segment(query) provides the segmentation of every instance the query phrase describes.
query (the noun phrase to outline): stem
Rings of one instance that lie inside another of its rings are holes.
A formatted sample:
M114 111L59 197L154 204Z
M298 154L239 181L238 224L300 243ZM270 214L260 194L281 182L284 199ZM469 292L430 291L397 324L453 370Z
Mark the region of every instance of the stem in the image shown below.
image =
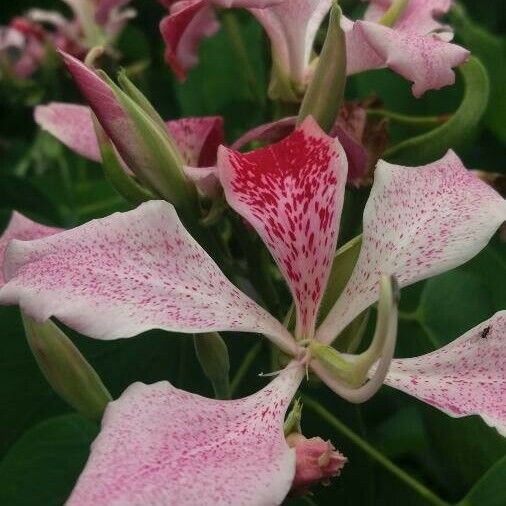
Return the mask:
M234 13L229 11L223 11L221 17L222 23L226 30L232 46L240 63L253 98L263 105L264 103L264 96L260 85L256 77L256 73L251 63L247 49L243 41L241 33L241 28L238 23Z
M440 498L424 485L405 472L366 441L335 417L321 405L309 397L302 396L302 400L303 404L344 435L360 448L379 464L395 476L402 481L414 491L435 506L448 506L448 503Z
M417 126L425 126L438 125L444 123L450 119L451 115L425 116L412 116L382 109L367 109L366 111L368 116L377 116L389 118L400 123L409 124Z
M251 366L255 360L258 356L262 348L262 343L263 342L259 341L248 351L244 358L231 382L230 390L232 396L234 395L241 382Z

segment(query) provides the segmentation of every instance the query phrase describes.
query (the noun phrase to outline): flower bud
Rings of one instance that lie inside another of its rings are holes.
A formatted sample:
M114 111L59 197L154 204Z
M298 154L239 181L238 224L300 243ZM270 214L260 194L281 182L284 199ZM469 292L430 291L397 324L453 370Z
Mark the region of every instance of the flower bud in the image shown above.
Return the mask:
M39 324L24 314L23 321L28 342L34 356L43 374L53 389L69 404L84 416L95 421L99 421L107 404L112 398L96 372L62 330L50 320Z
M296 453L296 468L291 490L292 494L298 495L306 493L309 487L314 484L319 483L327 485L332 477L339 476L341 470L347 461L347 458L334 448L330 441L325 441L319 437L307 438L303 435L299 433L291 433L286 439L289 447L294 448Z
M325 41L313 76L300 107L297 123L300 124L310 114L319 124L326 133L330 132L338 116L340 107L343 100L346 81L346 47L344 33L340 25L341 11L338 5L334 3L331 10L329 24Z

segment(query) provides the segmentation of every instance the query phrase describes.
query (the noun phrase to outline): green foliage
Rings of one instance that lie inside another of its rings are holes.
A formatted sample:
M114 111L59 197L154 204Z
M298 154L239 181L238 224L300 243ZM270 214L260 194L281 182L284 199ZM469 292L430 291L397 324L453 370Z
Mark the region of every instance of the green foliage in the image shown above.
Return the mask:
M0 465L0 504L12 506L30 506L36 504L48 506L59 506L65 502L85 462L89 452L89 446L98 432L98 427L80 416L71 414L51 418L35 426L26 432L9 451Z
M344 402L312 379L304 388L302 427L305 434L328 438L350 459L341 476L328 487L316 487L311 498L288 498L286 505L327 504L402 505L419 506L453 504L461 506L503 506L506 502L506 442L477 417L454 419L386 387L368 404L358 407ZM452 114L453 118L441 125L390 122L390 159L412 164L431 161L453 146L469 167L504 172L504 144L506 140L505 79L505 45L500 36L506 25L503 1L476 2L469 0L454 9L449 17L456 30L456 39L477 57L462 69L464 76L455 85L414 100L408 82L385 69L350 77L347 83L347 100L378 94L383 108L396 113L433 117ZM199 64L184 83L177 83L162 60L163 49L156 25L165 11L157 2L135 2L140 14L118 41L126 74L167 119L182 116L223 115L229 142L250 128L273 118L274 106L266 100L270 69L268 41L253 18L240 10L219 14L223 29L202 44ZM58 506L64 502L86 460L90 444L99 429L74 413L53 391L38 369L25 338L18 309L1 307L2 343L0 366L0 504L8 506ZM43 223L71 227L131 206L110 184L101 166L84 160L34 128L31 106L41 100L80 101L79 96L55 60L42 76L17 88L0 86L0 214L3 225L14 208ZM463 267L402 291L397 356L414 356L444 345L506 305L506 262L503 243L497 238L476 257ZM95 369L115 399L133 381L151 383L162 379L201 395L213 396L212 387L199 365L191 340L156 330L132 339L105 342L89 339L67 331L73 342ZM230 352L231 387L234 397L250 394L266 383L257 373L278 369L271 348L256 337L223 335ZM261 261L248 266L250 277L264 287L263 298L279 297L269 307L278 314L291 305L287 290L273 272L273 264L260 244L243 230L244 244L231 246ZM360 233L361 213L368 191L364 188L347 190L340 246ZM325 315L348 278L358 253L358 245L340 252L321 311ZM22 0L2 5L0 24L28 7L61 9L61 0ZM366 314L349 332L350 342L359 330L370 339L374 318L367 325ZM362 2L340 1L346 16ZM49 85L46 78L57 73L58 80ZM261 283L264 276L271 276L272 286ZM118 65L112 61L108 70L114 75ZM121 174L110 170L107 177Z

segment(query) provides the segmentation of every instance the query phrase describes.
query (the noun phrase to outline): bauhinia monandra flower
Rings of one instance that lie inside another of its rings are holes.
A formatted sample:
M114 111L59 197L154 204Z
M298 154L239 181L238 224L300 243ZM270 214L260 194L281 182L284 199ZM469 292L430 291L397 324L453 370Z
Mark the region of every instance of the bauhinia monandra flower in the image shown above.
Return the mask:
M404 167L379 161L365 211L361 251L346 288L320 324L318 314L334 259L347 174L347 161L339 141L326 135L309 116L293 133L277 143L245 154L220 146L215 169L229 205L253 227L268 247L289 287L295 304L296 323L293 333L228 280L218 266L186 230L170 203L152 200L126 213L117 213L67 231L49 230L16 215L2 240L47 236L31 241L12 240L6 248L4 266L5 283L0 290L0 303L19 304L24 313L40 323L53 316L72 328L95 339L127 338L153 328L185 333L220 331L252 332L264 335L292 359L285 369L262 390L246 398L228 401L212 400L177 389L165 381L150 385L135 383L109 405L86 466L67 503L71 506L199 504L269 505L281 503L297 479L297 444L291 449L283 434L284 413L309 369L338 394L353 402L364 402L384 383L409 393L452 416L478 415L502 433L506 433L504 336L506 315L501 311L445 347L414 359L393 359L397 322L396 284L403 287L463 264L479 252L506 218L506 203L494 190L467 171L453 151L440 160L422 167ZM373 342L365 352L354 355L340 354L331 345L348 324L379 299L378 318ZM336 455L328 447L318 469L338 473Z

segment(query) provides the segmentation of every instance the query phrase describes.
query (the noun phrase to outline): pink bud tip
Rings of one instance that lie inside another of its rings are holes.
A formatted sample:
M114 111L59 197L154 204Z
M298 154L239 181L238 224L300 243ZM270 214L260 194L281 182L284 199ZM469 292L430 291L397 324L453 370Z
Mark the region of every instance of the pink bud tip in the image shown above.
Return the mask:
M308 439L300 433L293 433L288 435L286 439L289 446L295 449L296 453L296 470L291 490L292 494L298 495L303 494L307 491L310 486L316 483L321 483L325 485L329 483L330 478L339 476L341 470L347 461L347 458L334 448L330 441L325 441L319 437L315 437Z

